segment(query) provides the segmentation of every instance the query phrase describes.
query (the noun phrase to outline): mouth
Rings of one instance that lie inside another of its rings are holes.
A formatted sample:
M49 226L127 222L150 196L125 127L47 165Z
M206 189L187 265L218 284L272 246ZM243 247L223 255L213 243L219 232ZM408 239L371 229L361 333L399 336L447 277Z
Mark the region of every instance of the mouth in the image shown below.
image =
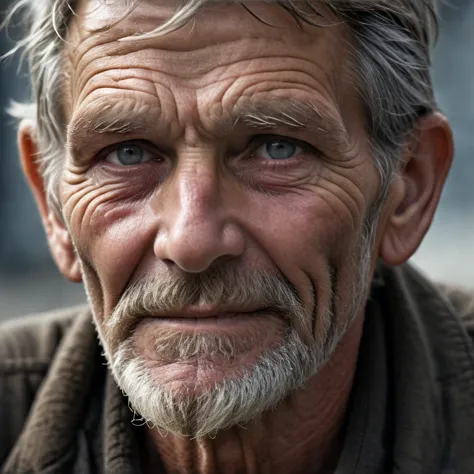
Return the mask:
M144 333L164 330L186 334L198 333L203 334L226 334L238 337L238 334L246 335L250 331L261 331L262 327L269 328L268 323L274 321L270 326L280 327L285 324L286 316L272 307L226 307L214 305L183 307L176 311L168 312L143 314L128 318L119 326L109 329L110 346L114 351L121 342L128 339Z
M188 329L205 331L210 330L214 331L219 330L227 330L251 323L261 322L262 318L273 318L277 316L276 312L269 308L254 309L242 311L228 310L224 311L207 308L188 308L179 312L168 314L164 314L156 315L145 318L148 323L152 323L172 329L179 329L184 330Z
M275 312L271 308L265 307L244 308L230 307L220 307L212 305L201 305L199 306L190 306L181 308L180 310L175 312L159 313L153 316L158 318L179 319L193 319L197 320L206 319L233 318L247 315L249 316L264 312Z

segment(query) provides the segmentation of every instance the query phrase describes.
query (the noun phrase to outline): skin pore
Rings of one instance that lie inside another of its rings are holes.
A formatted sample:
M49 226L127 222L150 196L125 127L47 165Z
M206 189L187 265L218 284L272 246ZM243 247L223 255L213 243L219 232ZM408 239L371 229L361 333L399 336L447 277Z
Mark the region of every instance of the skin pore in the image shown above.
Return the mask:
M358 278L354 257L366 217L380 187L365 127L363 108L351 84L349 40L344 24L336 21L324 28L300 27L276 5L252 4L252 9L273 26L261 23L237 4L213 5L184 28L160 38L120 42L137 31L149 31L171 14L174 2L145 1L112 29L91 33L120 17L120 4L82 1L70 29L65 55L67 76L64 93L68 120L67 153L59 189L65 226L47 205L42 181L35 166L33 133L24 125L20 137L23 166L39 204L53 253L62 272L72 280L84 279L102 342L112 355L115 347L107 336L107 325L118 302L129 286L158 275L171 279L179 275L203 274L215 267L231 265L240 273L253 269L282 274L296 291L307 316L299 329L303 336L322 337L323 308L332 307L333 324L341 329L350 318L352 289ZM352 384L363 323L363 306L326 364L305 386L288 396L278 407L244 428L237 426L211 437L196 439L148 430L143 459L146 472L153 472L160 461L169 472L302 473L335 468L341 445L341 431ZM415 251L431 221L452 157L451 135L445 119L437 113L421 121L415 147L409 146L399 177L394 180L379 220L372 256L371 272L378 256L393 264L402 263ZM150 334L172 327L164 314L136 325L134 335L119 333L116 343L133 336L135 350L150 363L149 373L154 382L165 381L179 391L191 386L197 395L251 367L264 352L280 344L285 325L283 318L265 314L248 322L244 317L220 326L217 318L188 324L174 320L176 330L189 334L212 333L248 337L252 346L229 362L214 355L183 363L154 360ZM222 307L211 311L222 314Z

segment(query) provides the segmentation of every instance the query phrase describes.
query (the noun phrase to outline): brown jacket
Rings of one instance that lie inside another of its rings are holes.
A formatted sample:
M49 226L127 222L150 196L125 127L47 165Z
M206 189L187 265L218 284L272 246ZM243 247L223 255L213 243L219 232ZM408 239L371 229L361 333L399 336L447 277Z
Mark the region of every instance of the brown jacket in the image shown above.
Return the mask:
M359 357L356 381L347 427L347 440L337 474L474 474L474 296L464 291L433 285L409 266L398 268L380 267L374 280L372 292L367 306L363 350ZM11 321L0 325L0 467L3 473L14 474L38 473L129 474L140 472L138 449L142 429L133 425L127 405L105 365L88 307L80 308ZM369 365L375 368L374 377L368 377Z

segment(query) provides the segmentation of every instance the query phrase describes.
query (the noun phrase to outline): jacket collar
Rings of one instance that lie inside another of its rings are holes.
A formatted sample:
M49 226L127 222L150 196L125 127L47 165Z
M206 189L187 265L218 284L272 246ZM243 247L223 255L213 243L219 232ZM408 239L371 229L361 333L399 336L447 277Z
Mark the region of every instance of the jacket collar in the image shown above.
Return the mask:
M30 414L22 433L13 450L4 469L9 473L50 473L69 472L66 468L72 466L78 430L87 404L85 395L91 391L98 350L97 340L89 311L83 311L76 319L60 345L56 356L30 410Z
M474 388L474 357L473 344L462 323L451 306L433 285L410 266L394 268L381 266L379 270L380 285L374 291L372 298L387 324L387 343L391 361L393 396L393 472L407 472L415 474L452 473L466 474L474 471Z

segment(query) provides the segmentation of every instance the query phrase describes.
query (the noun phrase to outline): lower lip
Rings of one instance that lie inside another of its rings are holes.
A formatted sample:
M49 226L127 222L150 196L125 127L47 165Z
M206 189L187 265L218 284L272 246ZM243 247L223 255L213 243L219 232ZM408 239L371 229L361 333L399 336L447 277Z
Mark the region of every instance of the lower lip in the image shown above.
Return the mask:
M204 318L182 318L178 317L170 318L161 317L153 318L146 318L148 323L153 323L175 329L186 330L199 330L204 331L229 330L253 323L260 323L263 319L274 318L276 317L275 313L269 312L261 312L257 311L252 313L233 313L220 316Z

